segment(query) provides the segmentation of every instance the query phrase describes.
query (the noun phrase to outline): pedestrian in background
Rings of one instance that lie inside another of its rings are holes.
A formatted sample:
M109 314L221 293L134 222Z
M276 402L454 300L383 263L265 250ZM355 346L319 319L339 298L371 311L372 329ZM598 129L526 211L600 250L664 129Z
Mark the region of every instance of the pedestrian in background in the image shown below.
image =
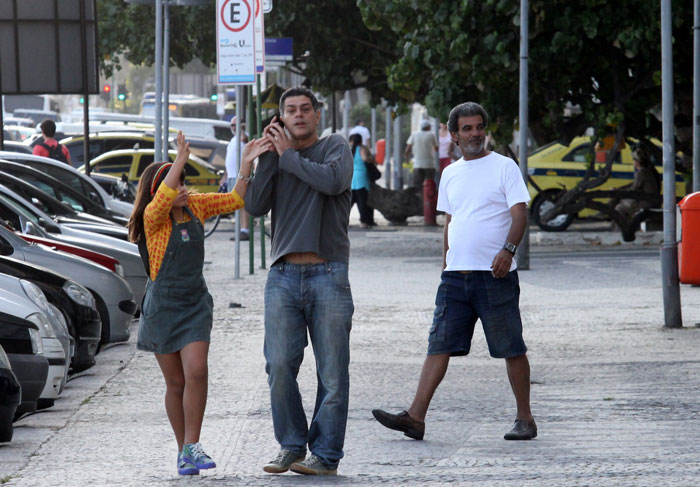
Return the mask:
M239 151L248 141L248 135L246 131L245 123L241 123L240 133L241 135L241 141L237 142L236 132L237 122L237 117L234 116L231 120L231 131L233 136L227 147L225 163L227 188L229 192L233 188L239 175L238 158ZM240 218L240 240L249 240L248 215L245 209L241 208L237 214L237 218ZM230 239L235 241L235 235Z
M469 102L456 106L450 113L448 124L453 140L460 146L463 157L446 168L440 181L438 209L446 213L443 250L443 271L437 292L433 322L429 333L428 350L415 396L409 409L395 415L376 408L372 415L385 427L403 432L407 436L421 441L425 431L425 416L434 393L445 375L450 357L468 355L476 320L481 320L491 357L505 358L508 377L516 400L517 412L513 428L503 437L507 440L528 440L537 437L537 428L530 409L530 370L523 339L519 305L519 282L513 257L526 228L529 194L518 167L513 160L487 150L485 144L488 115L481 105Z
M349 137L355 134L361 135L362 139L362 145L369 147L371 139L371 134L368 128L365 126L363 121L358 119L355 125L349 132Z
M454 161L458 159L454 150L455 146L446 124L441 122L439 125L439 135L438 139L439 147L438 151L439 155L439 165L440 175L446 167Z
M362 139L361 135L356 133L350 136L351 152L353 155L353 176L351 185L352 195L352 204L357 204L362 228L368 228L372 226L376 226L374 219L374 210L368 203L369 192L371 187L370 176L370 169L374 162L372 155L368 148L362 144ZM373 174L380 173L375 164Z
M424 180L429 179L435 179L435 153L438 149L438 143L434 133L430 132L431 125L428 120L422 120L420 125L421 129L410 135L405 151L405 158L408 161L412 152L414 156L413 163L413 170L412 187L422 187Z
M184 184L184 167L190 152L183 134L179 132L177 138L177 155L174 163L153 162L145 170L140 179L133 211L128 225L130 241L138 243L149 278L142 304L137 343L137 349L154 353L166 383L165 408L178 445L177 467L179 475L197 475L200 469L214 468L216 464L203 450L199 440L207 398L208 382L208 368L207 361L212 323L213 302L203 276L204 250L204 232L202 222L215 214L232 212L242 207L254 158L270 146L262 139L247 144L244 150L240 176L232 192L224 193L189 194Z
M264 348L275 437L281 448L276 457L263 467L265 472L272 473L294 472L311 475L335 475L343 450L348 411L349 389L349 339L354 309L348 274L349 251L348 224L351 205L351 188L353 161L349 146L342 136L335 134L319 139L316 128L320 120L319 102L310 90L300 87L286 90L280 98L280 119L275 118L264 132L274 146L274 152L263 154L245 199L248 210L254 217L272 212L271 266L264 292L264 310L265 331ZM318 382L316 403L310 426L303 407L297 379L307 341L307 332L313 346ZM307 444L312 454L306 458Z
M47 119L41 122L40 127L43 139L43 142L37 143L33 150L33 155L51 158L70 165L71 161L70 154L67 148L59 143L54 137L56 132L56 126L54 120ZM85 164L89 164L89 156L88 159Z

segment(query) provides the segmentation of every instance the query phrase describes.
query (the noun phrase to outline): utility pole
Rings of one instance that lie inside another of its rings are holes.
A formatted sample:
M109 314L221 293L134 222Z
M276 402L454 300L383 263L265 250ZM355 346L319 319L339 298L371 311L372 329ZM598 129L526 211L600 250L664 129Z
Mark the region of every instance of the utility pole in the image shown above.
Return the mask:
M528 127L529 123L528 100L529 91L528 76L529 37L528 18L529 3L528 0L521 0L520 25L520 82L519 105L519 160L521 173L526 185L528 180ZM520 243L515 257L518 270L527 270L530 268L529 215L526 211L526 221L525 232Z
M661 0L662 99L663 147L663 220L664 238L661 253L662 287L663 293L665 328L682 328L678 263L678 251L676 239L675 156L674 129L674 101L673 78L672 34L671 0Z

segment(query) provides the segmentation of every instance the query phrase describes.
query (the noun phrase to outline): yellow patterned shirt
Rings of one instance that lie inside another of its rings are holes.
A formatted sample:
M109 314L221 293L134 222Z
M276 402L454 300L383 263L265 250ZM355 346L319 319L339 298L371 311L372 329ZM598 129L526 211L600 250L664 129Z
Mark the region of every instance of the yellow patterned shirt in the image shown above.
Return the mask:
M144 229L149 256L150 266L150 278L155 280L163 260L172 230L172 222L170 215L172 204L178 194L177 190L169 187L162 182L153 199L146 207L144 211ZM212 216L223 213L229 213L244 207L244 202L237 192L233 191L229 193L195 193L188 196L187 205L193 214L202 222ZM190 220L189 215L185 214L185 221Z

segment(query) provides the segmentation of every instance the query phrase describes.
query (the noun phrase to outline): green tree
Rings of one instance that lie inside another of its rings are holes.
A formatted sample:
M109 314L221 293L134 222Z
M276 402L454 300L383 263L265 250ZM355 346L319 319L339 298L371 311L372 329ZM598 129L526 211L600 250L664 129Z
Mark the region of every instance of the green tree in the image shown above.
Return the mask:
M144 5L128 4L121 0L97 0L98 30L98 46L100 54L100 69L106 77L111 76L113 69L120 69L119 60L123 58L134 64L151 66L155 61L155 9L153 5ZM170 8L170 64L181 68L197 57L206 65L214 66L216 58L215 0L211 0L206 7L186 7L174 6Z
M325 93L361 88L367 89L372 97L372 104L378 104L379 99L396 100L398 96L388 87L386 69L401 56L396 33L388 29L380 30L370 30L365 25L355 0L338 0L331 2L300 0L283 0L275 3L272 11L264 17L267 36L293 38L294 59L288 67L310 80L313 88Z
M658 3L645 0L578 0L530 0L529 47L530 127L539 144L558 138L567 141L592 125L602 134L608 126L625 123L625 136L644 138L660 135L660 125L652 113L660 105L660 11ZM506 0L419 2L415 0L358 0L366 25L377 31L391 30L401 37L402 55L388 70L389 87L407 101L422 101L443 120L453 105L466 100L480 101L493 116L492 132L501 142L509 142L518 114L520 0ZM679 122L681 127L687 114L682 110L682 100L687 100L692 72L692 50L681 46L692 46L692 1L682 0L674 3L674 25L675 43L674 62ZM580 107L580 115L569 116L566 107ZM687 143L687 138L680 138L681 145Z

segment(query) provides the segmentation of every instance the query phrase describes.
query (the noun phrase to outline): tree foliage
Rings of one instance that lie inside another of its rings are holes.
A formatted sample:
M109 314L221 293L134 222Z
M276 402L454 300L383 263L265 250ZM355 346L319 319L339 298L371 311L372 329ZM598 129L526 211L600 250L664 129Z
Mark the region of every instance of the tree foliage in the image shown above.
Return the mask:
M660 135L660 124L650 113L660 105L660 11L658 3L645 0L578 0L531 0L529 18L529 100L530 128L540 144L560 137L566 141L592 125L602 135L606 128L624 122L627 136L643 138ZM431 112L444 119L452 106L467 100L482 102L494 120L491 130L502 142L509 142L518 113L520 0L504 0L419 2L415 0L358 0L366 25L378 31L391 30L401 37L402 57L388 69L389 86L407 101L424 101ZM691 44L692 6L690 0L674 2L673 18L675 39L674 65L678 107L687 98L692 72ZM570 115L565 108L580 107L580 115ZM681 124L685 116L682 110L678 114Z
M312 88L325 92L349 90L362 87L369 91L375 104L382 98L395 101L398 97L388 87L386 70L389 65L397 60L400 54L397 43L398 35L388 29L376 31L367 29L355 0L338 0L331 2L300 0L285 0L274 3L274 8L265 18L266 35L274 37L292 37L294 41L294 59L291 64L292 69L308 78L312 84Z
M100 69L108 78L114 69L120 69L119 60L123 58L136 65L153 65L155 61L155 8L151 5L128 4L122 0L97 0L98 28L98 46L100 54ZM194 59L198 58L206 65L213 65L216 61L216 51L215 0L211 0L208 6L200 7L187 7L173 6L169 8L170 16L170 64L181 68Z

